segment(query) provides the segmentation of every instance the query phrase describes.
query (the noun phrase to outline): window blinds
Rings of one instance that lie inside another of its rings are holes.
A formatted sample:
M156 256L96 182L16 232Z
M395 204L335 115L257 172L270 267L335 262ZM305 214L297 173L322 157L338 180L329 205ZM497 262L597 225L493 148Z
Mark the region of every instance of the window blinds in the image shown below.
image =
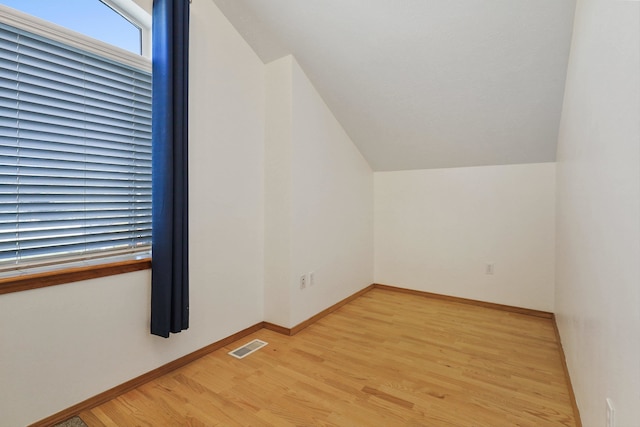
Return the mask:
M147 72L0 23L0 269L60 257L79 257L94 256L98 253L146 250L151 246L151 74Z

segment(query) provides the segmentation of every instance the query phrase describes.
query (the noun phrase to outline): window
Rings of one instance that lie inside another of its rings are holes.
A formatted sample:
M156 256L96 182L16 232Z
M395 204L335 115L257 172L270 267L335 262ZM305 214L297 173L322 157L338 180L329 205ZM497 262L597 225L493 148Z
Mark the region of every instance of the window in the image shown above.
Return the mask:
M146 12L130 0L0 0L0 4L7 6L33 16L62 27L114 46L145 56L150 58L151 18Z
M46 22L0 6L0 272L35 265L150 250L151 238L151 65L149 59L52 26Z

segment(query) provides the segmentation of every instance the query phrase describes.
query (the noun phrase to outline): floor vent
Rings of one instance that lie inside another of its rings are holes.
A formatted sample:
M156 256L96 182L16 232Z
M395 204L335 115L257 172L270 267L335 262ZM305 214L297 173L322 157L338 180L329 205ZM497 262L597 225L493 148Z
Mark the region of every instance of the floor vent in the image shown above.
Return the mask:
M263 347L269 343L256 339L228 353L230 355L236 358L241 359L245 357Z

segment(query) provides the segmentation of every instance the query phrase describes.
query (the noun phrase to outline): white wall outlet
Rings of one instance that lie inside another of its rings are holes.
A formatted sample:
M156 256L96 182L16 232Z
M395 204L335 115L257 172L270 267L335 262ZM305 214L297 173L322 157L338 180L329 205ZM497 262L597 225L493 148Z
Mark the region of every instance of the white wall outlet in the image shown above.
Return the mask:
M308 273L309 277L309 284L310 286L314 286L316 282L315 273L316 272L312 272L314 271Z
M307 278L306 274L304 274L300 276L299 286L301 290L306 288L307 282Z
M494 273L494 264L492 263L487 263L485 267L485 274L488 275L493 275Z
M606 401L606 427L615 427L615 412L611 398L607 398Z

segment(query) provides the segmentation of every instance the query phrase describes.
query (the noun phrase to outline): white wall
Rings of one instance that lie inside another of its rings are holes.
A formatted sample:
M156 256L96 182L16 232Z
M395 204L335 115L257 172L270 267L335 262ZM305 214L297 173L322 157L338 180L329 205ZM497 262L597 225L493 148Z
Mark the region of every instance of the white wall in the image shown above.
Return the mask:
M291 325L291 301L290 282L291 260L291 190L292 113L292 55L267 64L265 68L265 108L266 114L265 149L265 252L264 305L265 321L287 327Z
M328 307L373 283L373 172L295 60L292 72L293 91L292 96L292 168L291 279L291 326L300 323ZM300 275L315 271L315 286L308 286L303 292L299 288Z
M375 282L435 293L547 311L553 311L554 267L555 164L551 163L404 171L375 173ZM486 263L494 263L494 275L485 275Z
M190 130L191 134L190 160L191 282L191 328L166 340L149 334L150 273L145 271L5 295L0 295L0 426L15 427L36 421L263 320L263 214L264 66L210 0L195 0L192 5Z
M267 65L267 150L265 167L266 199L265 233L266 237L265 320L291 328L373 282L373 173L293 57L282 58ZM308 285L303 291L299 286L300 275L315 272L315 286Z
M640 3L628 1L579 0L576 9L571 55L569 64L558 148L557 182L558 186L556 309L563 345L583 422L586 427L605 425L605 398L612 398L616 412L616 427L638 426L640 422L640 114Z

